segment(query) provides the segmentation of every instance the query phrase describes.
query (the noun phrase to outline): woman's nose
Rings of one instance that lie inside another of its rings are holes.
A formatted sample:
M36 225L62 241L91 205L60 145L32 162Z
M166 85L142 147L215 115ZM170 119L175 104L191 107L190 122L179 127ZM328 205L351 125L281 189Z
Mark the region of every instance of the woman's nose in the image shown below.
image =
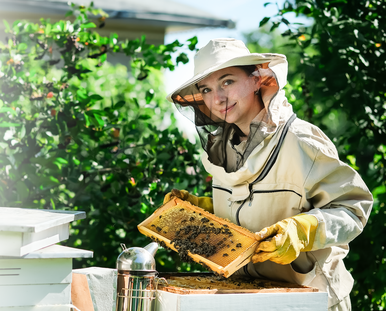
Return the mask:
M226 97L225 92L224 90L220 88L221 89L219 89L215 91L214 92L214 104L219 105L226 101Z

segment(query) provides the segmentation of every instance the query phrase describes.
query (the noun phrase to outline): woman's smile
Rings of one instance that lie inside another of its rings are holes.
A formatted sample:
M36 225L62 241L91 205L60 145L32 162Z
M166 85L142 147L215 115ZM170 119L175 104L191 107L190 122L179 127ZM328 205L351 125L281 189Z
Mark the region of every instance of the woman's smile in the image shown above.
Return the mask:
M232 110L235 106L237 103L234 104L229 106L224 109L220 110L220 113L225 114Z

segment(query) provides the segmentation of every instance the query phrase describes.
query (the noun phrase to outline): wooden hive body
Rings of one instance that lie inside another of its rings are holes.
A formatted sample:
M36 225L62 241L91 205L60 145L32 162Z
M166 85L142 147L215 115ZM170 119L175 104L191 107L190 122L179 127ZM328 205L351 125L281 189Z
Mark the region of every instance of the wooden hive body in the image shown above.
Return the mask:
M182 241L189 239L189 243L187 255L196 262L205 265L213 271L225 277L229 277L237 270L248 263L257 245L254 234L249 231L226 220L207 212L200 208L177 198L175 198L170 201L159 208L148 218L137 226L140 232L154 240L159 241L175 251L182 251L178 244Z

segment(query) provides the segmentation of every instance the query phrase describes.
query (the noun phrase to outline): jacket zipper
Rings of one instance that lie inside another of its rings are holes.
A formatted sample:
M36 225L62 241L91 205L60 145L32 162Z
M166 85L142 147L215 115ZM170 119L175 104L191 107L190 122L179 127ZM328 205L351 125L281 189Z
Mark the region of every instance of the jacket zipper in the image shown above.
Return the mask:
M266 193L283 192L292 192L299 196L300 197L302 197L302 195L293 190L287 189L278 189L276 190L253 190L253 194L256 193Z
M267 193L284 192L292 192L299 196L300 197L302 197L303 196L295 191L287 189L278 189L276 190L266 190L268 191L260 190L256 190L250 191L249 200L249 206L251 206L253 198L253 195L256 193Z
M253 192L253 185L258 182L264 179L267 175L275 163L285 137L287 134L289 128L292 123L296 118L296 114L294 113L288 120L283 129L282 133L280 137L277 145L272 155L269 159L266 165L261 173L254 181L249 184L249 189L250 193L249 197L245 200L243 202L238 209L236 213L236 221L238 225L240 225L239 216L240 211L243 206L244 206L245 202L249 199L250 203L249 205L253 204L252 203L254 190Z
M278 189L276 190L251 190L249 198L243 201L243 202L239 207L236 212L236 220L238 225L240 225L239 216L240 211L248 199L249 199L249 206L251 206L252 200L253 195L256 193L267 193L286 192L290 192L294 193L300 197L302 197L303 196L295 191L288 189Z
M232 190L219 186L215 185L212 185L212 188L218 189L224 191L228 192L228 193L232 194Z

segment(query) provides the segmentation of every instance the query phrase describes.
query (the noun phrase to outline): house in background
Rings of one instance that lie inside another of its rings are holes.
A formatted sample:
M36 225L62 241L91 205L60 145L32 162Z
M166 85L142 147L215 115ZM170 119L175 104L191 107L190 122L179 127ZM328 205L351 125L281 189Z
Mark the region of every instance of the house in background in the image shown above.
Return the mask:
M229 28L235 28L235 23L231 20L222 19L208 12L202 10L169 0L94 0L94 7L103 9L109 16L105 26L97 30L102 36L109 36L110 33L117 33L120 39L134 39L146 34L147 42L156 45L164 43L164 38L167 33L205 27L218 28L218 27ZM40 18L50 18L52 22L65 18L65 14L70 8L68 4L68 0L0 0L0 40L4 42L6 35L4 31L5 27L2 21L5 19L11 25L16 20L28 20L32 22L38 22ZM74 0L70 1L77 4L89 5L91 1Z

